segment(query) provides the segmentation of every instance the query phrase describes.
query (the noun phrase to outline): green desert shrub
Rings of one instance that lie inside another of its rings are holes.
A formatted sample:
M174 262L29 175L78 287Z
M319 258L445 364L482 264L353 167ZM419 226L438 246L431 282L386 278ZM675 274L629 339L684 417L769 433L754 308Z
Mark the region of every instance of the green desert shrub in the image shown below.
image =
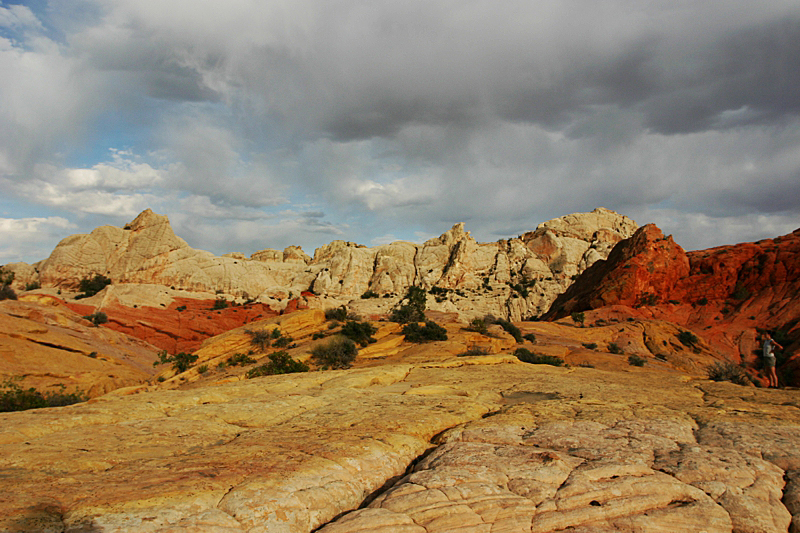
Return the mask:
M273 345L278 348L284 348L289 346L294 341L293 337L289 336L281 336L274 340Z
M39 408L64 406L87 401L89 397L83 392L77 390L71 393L65 392L65 388L62 384L59 391L41 392L32 387L24 390L17 382L22 378L11 378L0 383L0 412L20 411Z
M466 329L470 331L476 332L483 335L488 335L488 326L483 318L479 318L475 317L477 318L472 319Z
M616 343L613 343L613 342L608 344L608 351L613 354L622 354L623 352L622 348Z
M99 311L83 317L91 322L96 325L104 324L108 322L108 318L105 312Z
M743 369L739 366L730 362L717 362L706 368L706 372L709 379L716 381L727 381L741 385L746 385L749 381L746 374Z
M532 364L544 364L554 366L561 366L564 364L564 360L560 357L533 353L525 348L517 348L513 354L521 361Z
M571 312L571 317L574 323L579 324L583 327L585 319L585 313L581 312L573 312L572 314Z
M356 345L352 340L342 336L336 336L326 343L315 346L312 350L312 358L321 366L337 369L338 368L348 368L355 359L358 352Z
M326 337L325 333L323 332L315 332L312 336L312 340L316 340L321 339Z
M361 299L366 299L377 298L381 297L377 293L371 290L367 290L361 295Z
M523 338L533 344L536 344L536 338L535 334L531 333L530 333L523 335Z
M345 321L349 312L345 306L341 306L339 307L325 310L325 316L326 320Z
M158 354L159 359L153 363L153 367L162 364L171 363L174 370L179 373L184 372L190 368L194 362L198 359L198 355L188 354L183 352L169 356L165 350Z
M214 305L212 306L212 310L220 310L225 309L229 307L229 302L224 298L218 297L215 301Z
M677 337L679 341L683 344L688 347L694 348L697 342L699 342L699 338L694 334L689 331L681 331Z
M628 361L629 365L641 367L645 365L646 361L646 359L640 356L636 355L631 355L628 357Z
M250 340L251 345L257 349L261 352L265 351L270 347L271 343L271 332L264 330L254 330L256 331L246 329L245 333L249 335L251 339Z
M417 322L408 323L403 327L402 332L405 336L405 340L410 342L421 343L432 341L438 341L447 340L447 333L445 328L428 319L423 327Z
M521 331L519 328L509 321L504 319L496 319L496 323L500 325L503 329L513 337L517 343L522 343L523 339Z
M340 334L348 338L363 347L375 342L375 339L371 336L377 332L377 328L373 326L368 322L362 322L350 320L345 323L341 330Z
M246 378L252 378L269 375L286 374L290 373L305 372L309 371L309 366L304 363L294 360L286 351L279 351L269 355L269 362L253 368L246 373Z
M25 290L28 291L40 289L41 287L40 283L38 281L34 281L26 284Z
M100 274L96 274L91 278L83 278L79 283L79 288L80 294L75 297L75 299L89 298L104 289L107 285L111 284L111 280L108 278Z
M17 296L14 290L9 286L11 285L0 285L0 301L5 300L17 300Z
M208 370L208 365L205 364L198 367L197 370L200 375L205 374Z
M589 350L596 350L598 347L597 343L591 342L593 343L582 343L583 347Z
M226 366L243 366L257 362L254 358L251 357L247 354L241 353L237 353L229 357L226 361Z
M400 306L392 310L389 319L394 322L406 324L405 323L421 322L425 320L424 313L426 306L426 293L421 287L415 286L410 286L407 291L406 295L402 301Z
M11 271L0 268L0 285L11 285L15 278L15 273Z
M465 351L457 355L460 357L465 356L476 356L487 355L489 354L489 350L487 347L479 346L471 346Z

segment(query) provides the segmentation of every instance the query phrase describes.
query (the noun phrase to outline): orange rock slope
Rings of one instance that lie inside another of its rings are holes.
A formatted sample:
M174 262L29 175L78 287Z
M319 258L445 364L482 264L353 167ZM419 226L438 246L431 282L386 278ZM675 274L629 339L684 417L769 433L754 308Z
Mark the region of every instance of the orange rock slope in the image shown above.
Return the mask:
M101 310L109 317L106 327L146 341L155 346L172 354L183 352L191 353L200 347L203 341L209 338L257 320L273 317L304 308L306 304L296 299L291 301L282 312L277 312L266 304L256 303L241 305L233 305L220 309L214 309L216 300L189 298L176 298L167 306L161 307L141 306L133 307L116 302L109 305L104 305ZM95 306L68 301L67 306L82 315L87 315L96 311Z
M778 238L687 253L654 225L650 224L639 229L631 238L621 242L604 261L599 261L586 270L567 291L557 298L543 319L554 319L593 309L592 319L600 318L609 306L625 306L632 317L667 320L691 329L717 350L724 358L756 368L760 363L758 352L761 330L775 331L784 341L783 379L793 385L800 373L794 371L800 363L796 354L800 348L800 230Z

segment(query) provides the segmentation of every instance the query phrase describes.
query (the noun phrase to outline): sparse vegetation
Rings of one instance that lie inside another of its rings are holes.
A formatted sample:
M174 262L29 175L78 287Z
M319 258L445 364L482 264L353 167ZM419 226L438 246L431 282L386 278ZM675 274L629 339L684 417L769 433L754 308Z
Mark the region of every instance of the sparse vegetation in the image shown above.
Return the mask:
M361 299L365 299L378 298L380 297L377 293L371 290L367 290L361 295Z
M363 347L375 342L375 339L371 336L378 330L368 322L360 322L350 320L343 326L340 333L344 336L352 340Z
M522 343L523 339L521 331L519 328L509 321L504 319L497 319L496 322L498 324L508 333L513 337L517 343Z
M574 312L570 315L574 323L579 324L582 328L584 325L585 317L585 313L583 312Z
M212 310L220 310L225 309L229 307L229 303L228 302L225 298L219 297L215 300L214 306L213 304Z
M622 348L616 343L613 343L613 342L608 344L608 351L613 354L622 354L623 352Z
M315 332L312 336L312 340L316 340L321 339L326 337L325 333L323 332Z
M530 333L523 335L523 338L533 344L536 344L536 338L535 334L531 333Z
M38 281L34 281L34 282L27 283L25 287L25 291L30 291L40 289L41 287L40 283Z
M348 368L355 359L358 352L356 345L352 340L342 336L335 336L330 341L325 344L319 345L312 349L312 358L321 366L335 369L340 368Z
M695 348L697 343L699 342L699 338L694 334L689 331L684 330L679 333L677 337L680 342L686 346L691 348Z
M717 362L706 368L708 378L715 381L728 381L740 385L747 385L749 381L746 374L743 369L739 366L730 362Z
M641 367L645 365L646 361L646 359L640 356L636 355L632 355L628 356L628 361L629 365Z
M488 326L483 318L474 318L467 327L467 330L479 333L483 335L488 335Z
M470 347L465 351L459 354L458 353L458 357L469 356L475 356L488 355L490 350L486 347L480 346L475 345Z
M705 297L703 297L696 301L697 305L703 306L708 304L708 299Z
M170 356L165 350L158 353L159 360L153 363L153 367L162 364L171 363L174 370L179 373L184 372L190 368L194 362L198 359L198 355L188 354L183 352Z
M325 310L325 316L326 320L344 321L347 319L348 311L345 306L341 306L336 308L332 308Z
M583 347L589 350L596 350L598 347L597 343L591 342L593 343L582 343Z
M533 353L525 348L517 348L514 354L521 361L532 364L545 364L553 366L561 366L564 364L564 360L560 357Z
M407 323L420 322L425 320L424 313L426 306L426 293L421 287L415 286L410 286L400 306L392 310L390 316L390 320L394 322L406 324Z
M75 299L81 299L93 296L102 290L111 283L110 279L100 274L96 274L91 278L83 278L79 284L79 290L82 292L76 296Z
M94 324L94 325L98 325L103 324L108 322L107 314L101 311L96 312L91 314L83 317L83 318L88 320Z
M0 286L0 301L5 300L17 300L17 296L14 290L8 285L4 284Z
M237 353L229 357L226 361L226 366L244 366L258 362L247 354L241 353Z
M200 375L205 374L208 370L208 365L205 365L205 364L198 367L197 370Z
M245 330L245 333L249 335L251 338L250 342L258 351L263 352L269 348L271 344L271 332L264 330Z
M732 297L737 300L744 300L748 299L751 295L750 291L747 289L741 281L737 281L733 292Z
M447 340L447 333L445 328L428 319L424 326L420 326L418 322L412 322L407 324L403 327L402 332L405 336L405 340L411 342L420 343L432 341L440 341Z
M249 370L246 374L246 378L252 378L269 375L286 374L290 373L305 372L309 371L309 366L304 363L294 360L286 351L279 351L269 355L269 362Z
M0 301L5 300L16 300L17 296L15 292L10 286L15 277L15 273L4 269L0 269Z
M284 348L289 346L294 340L291 336L281 336L273 341L273 346L279 348Z
M71 393L65 392L65 386L60 385L60 390L43 392L39 391L33 387L24 390L19 384L21 377L7 379L0 384L0 412L22 411L32 409L64 406L87 401L89 397L83 392L77 390Z

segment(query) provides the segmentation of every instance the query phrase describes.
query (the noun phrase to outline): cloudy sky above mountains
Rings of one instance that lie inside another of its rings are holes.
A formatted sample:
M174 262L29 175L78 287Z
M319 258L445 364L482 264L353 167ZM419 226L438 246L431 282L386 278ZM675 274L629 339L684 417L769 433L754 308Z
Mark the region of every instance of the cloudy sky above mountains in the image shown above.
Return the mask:
M307 251L338 238L373 246L395 240L425 240L462 220L479 242L513 237L551 218L604 205L643 223L654 222L689 250L786 234L800 226L800 4L795 0L612 0L396 1L316 0L33 0L0 3L0 263L44 259L61 238L105 224L122 226L146 208L168 215L176 232L195 247L221 253L300 245Z

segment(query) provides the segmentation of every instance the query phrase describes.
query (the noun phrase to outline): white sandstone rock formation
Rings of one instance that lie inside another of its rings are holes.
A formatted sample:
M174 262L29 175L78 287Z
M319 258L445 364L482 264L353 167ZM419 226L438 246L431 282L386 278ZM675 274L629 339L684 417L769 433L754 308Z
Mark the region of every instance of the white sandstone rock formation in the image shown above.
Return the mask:
M103 226L88 234L71 236L61 241L49 258L32 265L17 263L6 267L16 272L18 284L39 281L43 287L75 288L83 278L99 274L109 277L114 283L155 284L193 291L219 292L235 297L249 297L271 302L275 294L298 295L308 290L331 304L351 302L357 307L367 305L359 299L367 290L382 296L401 297L412 284L429 290L429 308L444 311L457 311L466 319L488 313L517 320L544 312L556 297L568 287L574 277L597 260L605 258L616 243L632 235L638 226L631 219L603 208L587 213L567 215L541 224L533 231L516 238L489 243L477 243L461 222L439 237L420 244L397 242L372 248L346 241L334 241L317 249L312 259L298 247L291 246L282 251L266 249L247 257L239 252L219 256L193 248L174 234L167 218L148 209L123 228Z

